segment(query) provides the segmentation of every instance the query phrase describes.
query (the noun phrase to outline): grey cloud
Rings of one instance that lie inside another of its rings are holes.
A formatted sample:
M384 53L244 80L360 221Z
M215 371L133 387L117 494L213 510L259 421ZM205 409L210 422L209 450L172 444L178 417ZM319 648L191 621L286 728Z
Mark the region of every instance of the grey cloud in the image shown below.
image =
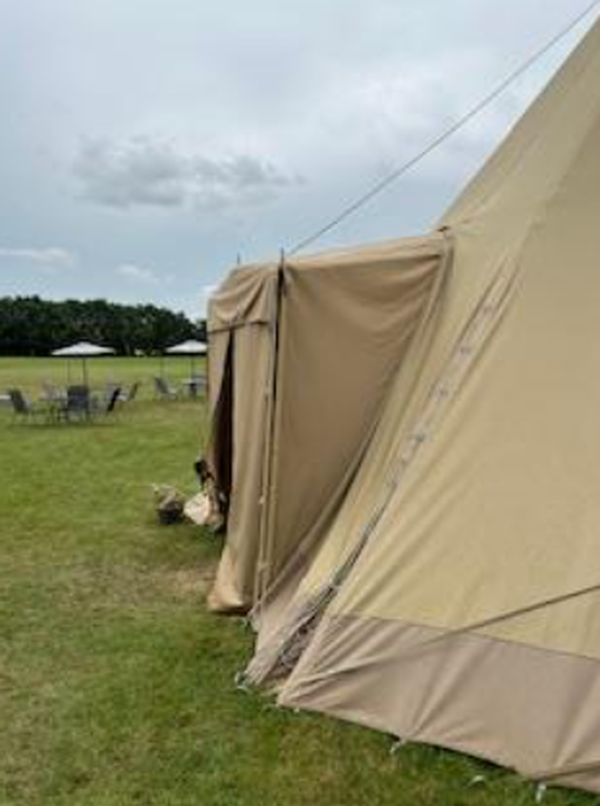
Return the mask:
M0 260L24 263L31 265L35 265L46 268L51 267L70 267L74 265L77 259L75 254L69 250L61 247L49 246L51 247L0 247Z
M24 247L24 253L0 255L0 292L160 299L196 312L204 305L198 286L215 283L240 252L245 261L272 255L315 230L384 175L412 157L562 26L587 0L559 0L541 5L540 0L512 0L508 2L380 0L375 9L367 0L295 3L202 3L184 0L174 6L161 0L105 0L100 4L61 0L1 2L4 70L0 71L0 91L7 111L0 130L3 176L0 192L1 247ZM503 97L398 183L311 248L416 233L430 226L590 24L594 15ZM44 244L67 245L79 254L75 271L49 267L27 251ZM46 69L32 78L31 53ZM176 272L176 281L168 285L162 265ZM296 172L307 179L301 193Z
M247 204L258 204L272 198L279 192L301 181L298 177L286 175L268 161L248 154L220 157L184 153L171 144L139 138L130 140L123 144L100 140L88 140L82 144L74 165L74 172L81 185L85 197L98 204L120 208L141 207L176 207L193 206L221 209Z

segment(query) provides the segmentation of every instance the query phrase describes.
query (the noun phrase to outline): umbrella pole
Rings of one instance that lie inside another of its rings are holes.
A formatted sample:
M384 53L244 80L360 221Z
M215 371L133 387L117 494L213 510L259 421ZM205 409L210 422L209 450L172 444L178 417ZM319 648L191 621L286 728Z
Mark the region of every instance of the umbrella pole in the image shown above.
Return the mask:
M88 378L87 365L87 361L85 357L83 359L83 377L85 386L88 386Z

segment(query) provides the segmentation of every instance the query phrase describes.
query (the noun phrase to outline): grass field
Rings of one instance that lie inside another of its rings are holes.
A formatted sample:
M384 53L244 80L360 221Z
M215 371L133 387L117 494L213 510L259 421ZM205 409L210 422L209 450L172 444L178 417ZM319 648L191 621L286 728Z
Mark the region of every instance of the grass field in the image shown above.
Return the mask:
M161 403L141 399L113 420L86 425L36 426L11 425L7 412L0 409L0 806L284 806L304 805L487 806L535 803L535 786L510 773L456 754L410 745L393 754L391 737L329 719L277 710L268 696L238 692L232 680L249 655L253 638L241 621L208 615L202 602L220 549L217 541L192 526L159 527L153 515L149 490L150 482L170 482L189 492L195 490L191 466L205 430L203 403L196 401ZM0 359L0 390L19 384L32 392L43 378L61 381L61 368L55 361ZM90 367L93 381L146 379L157 371L150 359L100 359ZM551 790L544 797L545 804L592 804L600 801L584 794ZM189 374L189 362L169 359L172 378Z

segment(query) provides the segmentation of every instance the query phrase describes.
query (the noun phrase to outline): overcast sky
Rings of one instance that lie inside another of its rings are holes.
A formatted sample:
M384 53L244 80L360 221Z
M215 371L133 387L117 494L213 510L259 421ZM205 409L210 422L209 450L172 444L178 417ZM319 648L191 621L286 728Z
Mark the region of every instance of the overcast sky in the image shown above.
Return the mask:
M584 8L588 0L321 0L292 3L259 0L0 0L0 294L37 294L51 298L103 296L116 301L153 301L196 316L203 315L206 295L241 255L244 262L274 255L316 229L371 184L428 143ZM427 231L594 20L592 15L482 115L414 171L320 243L318 248Z

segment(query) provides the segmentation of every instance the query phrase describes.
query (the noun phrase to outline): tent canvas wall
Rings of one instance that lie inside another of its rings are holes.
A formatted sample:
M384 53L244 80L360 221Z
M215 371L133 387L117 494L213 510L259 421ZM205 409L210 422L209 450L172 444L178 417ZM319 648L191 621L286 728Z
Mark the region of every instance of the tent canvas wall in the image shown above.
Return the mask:
M428 311L428 304L443 281L449 247L445 235L435 234L427 238L411 239L291 261L236 270L212 299L209 310L209 385L213 428L209 458L219 486L230 498L227 540L211 602L215 609L246 610L282 575L286 576L312 548L314 534L322 531L344 493L375 424L389 384Z
M373 411L373 428L357 428L359 452L352 474L330 517L317 523L302 571L267 589L258 609L259 644L246 678L255 683L278 679L281 704L326 712L414 740L457 749L515 768L532 779L600 791L600 722L596 714L600 683L600 576L595 559L600 549L600 331L600 260L595 239L600 217L600 25L596 24L556 77L440 222L438 235L450 246L451 260L443 260L443 281L431 285L401 357L390 365L382 395ZM299 537L291 521L270 536L275 548L281 542L289 556ZM291 397L299 378L281 378ZM270 480L269 495L283 478L277 468ZM301 326L295 336L297 350L306 336ZM242 544L247 536L242 527L236 539Z

